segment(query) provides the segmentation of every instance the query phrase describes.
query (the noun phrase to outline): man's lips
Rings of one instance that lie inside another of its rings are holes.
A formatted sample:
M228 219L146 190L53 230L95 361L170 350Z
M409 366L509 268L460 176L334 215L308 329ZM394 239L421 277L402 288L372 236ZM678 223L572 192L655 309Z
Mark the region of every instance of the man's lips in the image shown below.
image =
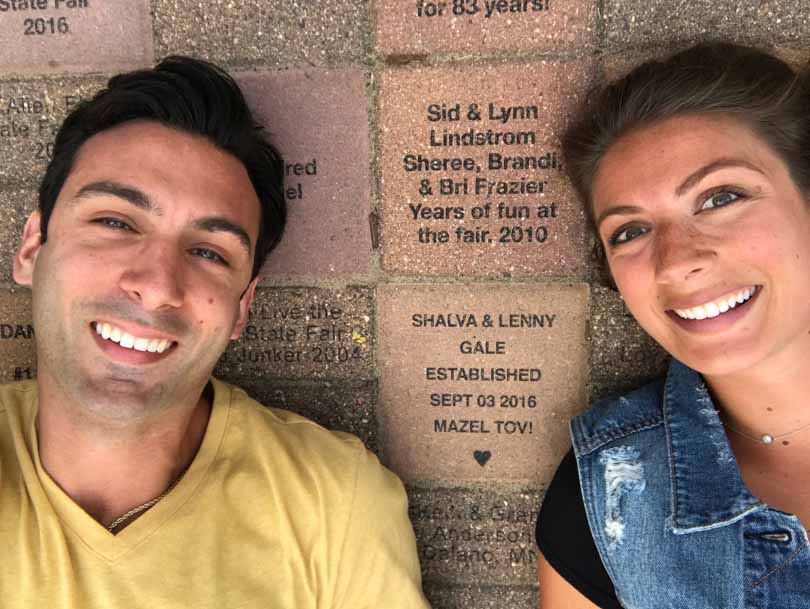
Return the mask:
M178 342L164 338L139 336L122 331L120 327L104 322L92 322L89 327L96 344L109 356L119 362L138 365L158 362L172 353Z

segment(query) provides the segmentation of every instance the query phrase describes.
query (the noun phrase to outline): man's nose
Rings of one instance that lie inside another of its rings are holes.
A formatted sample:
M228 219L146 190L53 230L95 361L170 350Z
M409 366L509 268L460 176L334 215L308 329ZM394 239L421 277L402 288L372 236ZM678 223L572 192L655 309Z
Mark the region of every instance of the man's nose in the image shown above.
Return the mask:
M157 310L182 307L184 298L182 258L183 252L169 244L158 244L152 243L145 247L136 260L132 260L120 280L120 287L130 298L146 310Z
M712 265L717 255L715 250L711 248L704 236L684 223L672 223L659 226L654 237L654 247L656 280L660 283L667 284L677 284L697 278L706 272Z

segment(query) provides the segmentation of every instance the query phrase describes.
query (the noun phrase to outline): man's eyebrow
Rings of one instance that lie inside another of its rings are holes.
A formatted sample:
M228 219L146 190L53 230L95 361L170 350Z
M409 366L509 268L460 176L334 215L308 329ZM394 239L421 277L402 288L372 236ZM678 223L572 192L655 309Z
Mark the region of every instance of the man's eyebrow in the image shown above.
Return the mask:
M250 236L245 229L230 220L221 216L211 216L198 219L193 224L194 228L205 231L214 232L226 232L231 234L237 238L249 255L252 249Z
M642 212L643 208L637 206L623 205L621 206L614 206L607 209L601 213L596 222L597 231L604 220L611 215L630 215Z
M755 165L742 159L728 158L721 158L706 165L696 170L685 179L682 184L675 189L675 195L681 196L698 183L705 177L711 173L729 167L743 167L764 175L763 171Z
M75 203L84 198L108 195L121 199L134 205L139 208L157 215L162 215L162 209L158 206L154 205L146 194L136 188L112 181L98 181L83 186L78 192L73 202Z

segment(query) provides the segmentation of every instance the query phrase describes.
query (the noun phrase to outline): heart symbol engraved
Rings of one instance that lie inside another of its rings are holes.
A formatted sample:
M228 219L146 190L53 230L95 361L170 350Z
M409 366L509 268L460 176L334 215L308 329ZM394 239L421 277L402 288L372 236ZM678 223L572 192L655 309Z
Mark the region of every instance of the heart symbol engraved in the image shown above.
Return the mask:
M482 468L490 459L493 454L489 451L482 451L476 450L473 454L474 458Z

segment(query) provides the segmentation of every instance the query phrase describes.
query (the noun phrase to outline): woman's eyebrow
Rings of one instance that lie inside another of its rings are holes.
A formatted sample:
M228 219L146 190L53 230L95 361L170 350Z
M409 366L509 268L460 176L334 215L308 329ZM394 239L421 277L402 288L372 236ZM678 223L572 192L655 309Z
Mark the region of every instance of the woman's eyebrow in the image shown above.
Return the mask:
M643 208L637 206L623 205L610 207L601 213L596 222L597 231L604 220L611 215L630 215L642 212Z
M688 176L675 190L676 196L681 196L698 183L709 174L724 168L733 167L743 167L761 174L765 175L763 171L755 165L742 159L728 158L722 158L705 165L698 169Z

